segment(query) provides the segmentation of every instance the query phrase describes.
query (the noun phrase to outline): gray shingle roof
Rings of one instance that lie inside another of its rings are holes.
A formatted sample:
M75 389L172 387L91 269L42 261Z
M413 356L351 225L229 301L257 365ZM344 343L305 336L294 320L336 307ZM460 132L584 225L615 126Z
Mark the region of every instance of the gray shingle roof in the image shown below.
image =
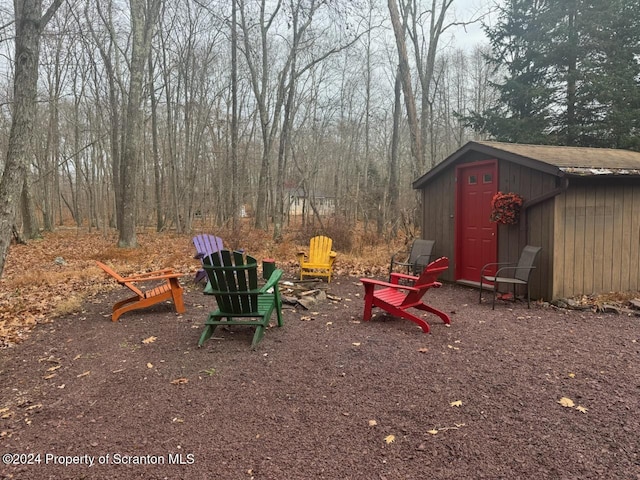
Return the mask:
M640 176L640 152L625 150L584 147L572 147L507 143L486 141L470 141L422 176L413 182L413 188L421 188L437 175L451 165L455 164L468 153L473 151L481 153L486 158L497 158L521 164L546 173L558 176L570 175L577 176Z
M550 164L558 167L562 170L577 168L584 169L607 170L640 170L640 152L624 150L601 148L555 146L539 145L515 144L497 142L474 142L479 144Z

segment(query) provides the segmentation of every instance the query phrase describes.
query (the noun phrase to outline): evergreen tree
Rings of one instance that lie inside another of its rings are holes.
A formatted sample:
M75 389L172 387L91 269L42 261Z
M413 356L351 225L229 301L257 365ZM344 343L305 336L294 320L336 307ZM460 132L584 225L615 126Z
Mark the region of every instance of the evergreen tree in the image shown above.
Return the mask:
M638 127L640 120L640 4L640 0L511 0L501 9L498 23L493 28L486 28L491 44L491 52L488 59L502 75L502 80L493 85L499 92L498 106L483 112L472 112L465 120L474 129L489 134L497 140L510 142L633 148L639 148Z
M486 58L497 72L502 72L501 81L491 85L498 90L499 96L497 105L483 112L473 112L465 119L468 125L479 131L488 133L499 141L526 143L547 143L547 136L554 103L553 86L549 84L550 68L546 61L543 47L545 43L543 22L547 8L546 1L518 0L511 0L500 8L500 19L495 28L485 28L491 44L491 54Z

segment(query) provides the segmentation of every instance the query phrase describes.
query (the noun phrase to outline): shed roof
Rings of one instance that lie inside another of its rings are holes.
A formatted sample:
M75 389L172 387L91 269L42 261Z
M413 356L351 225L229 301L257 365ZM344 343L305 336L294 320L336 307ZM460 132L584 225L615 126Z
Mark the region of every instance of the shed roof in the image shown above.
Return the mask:
M466 144L413 183L413 188L420 188L433 177L470 151L476 151L498 159L502 159L525 165L531 168L559 176L569 175L586 176L597 176L640 175L640 152L625 150L601 148L535 145L484 141L472 142Z

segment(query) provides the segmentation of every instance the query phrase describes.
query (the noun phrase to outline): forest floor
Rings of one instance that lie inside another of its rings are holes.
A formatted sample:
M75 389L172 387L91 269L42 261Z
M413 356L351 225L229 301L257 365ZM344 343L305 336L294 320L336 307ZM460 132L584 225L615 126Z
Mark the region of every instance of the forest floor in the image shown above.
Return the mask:
M384 277L384 261L389 252L369 251L372 267L345 254L331 283L317 283L329 296L308 308L284 305L284 327L271 327L255 350L250 349L252 332L246 327L219 328L201 349L196 346L208 311L216 305L191 279L197 267L188 236L141 235L142 248L127 253L117 249L112 236L62 232L25 246L12 246L0 291L0 327L5 348L0 349L0 429L3 479L420 479L640 479L640 320L634 316L582 310L564 310L547 304L498 301L494 311L487 300L478 305L478 290L448 284L428 291L424 299L453 318L450 327L426 313L432 332L425 335L415 324L377 312L371 322L362 322L363 290L359 276ZM122 274L172 266L184 273L186 313L177 315L170 303L128 313L116 323L109 321L111 306L127 293L94 265L94 260L108 261ZM296 279L291 245L276 246L263 242L263 254L275 258L290 282Z

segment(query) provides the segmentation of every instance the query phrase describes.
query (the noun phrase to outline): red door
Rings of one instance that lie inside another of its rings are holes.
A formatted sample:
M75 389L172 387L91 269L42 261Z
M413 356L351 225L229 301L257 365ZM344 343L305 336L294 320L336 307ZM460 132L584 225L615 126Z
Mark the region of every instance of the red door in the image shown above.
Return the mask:
M456 211L458 220L456 224L456 250L457 254L456 269L456 279L479 282L481 267L487 263L495 262L497 257L497 225L489 220L491 211L491 200L497 191L497 161L492 161L459 166L457 170L457 198Z

